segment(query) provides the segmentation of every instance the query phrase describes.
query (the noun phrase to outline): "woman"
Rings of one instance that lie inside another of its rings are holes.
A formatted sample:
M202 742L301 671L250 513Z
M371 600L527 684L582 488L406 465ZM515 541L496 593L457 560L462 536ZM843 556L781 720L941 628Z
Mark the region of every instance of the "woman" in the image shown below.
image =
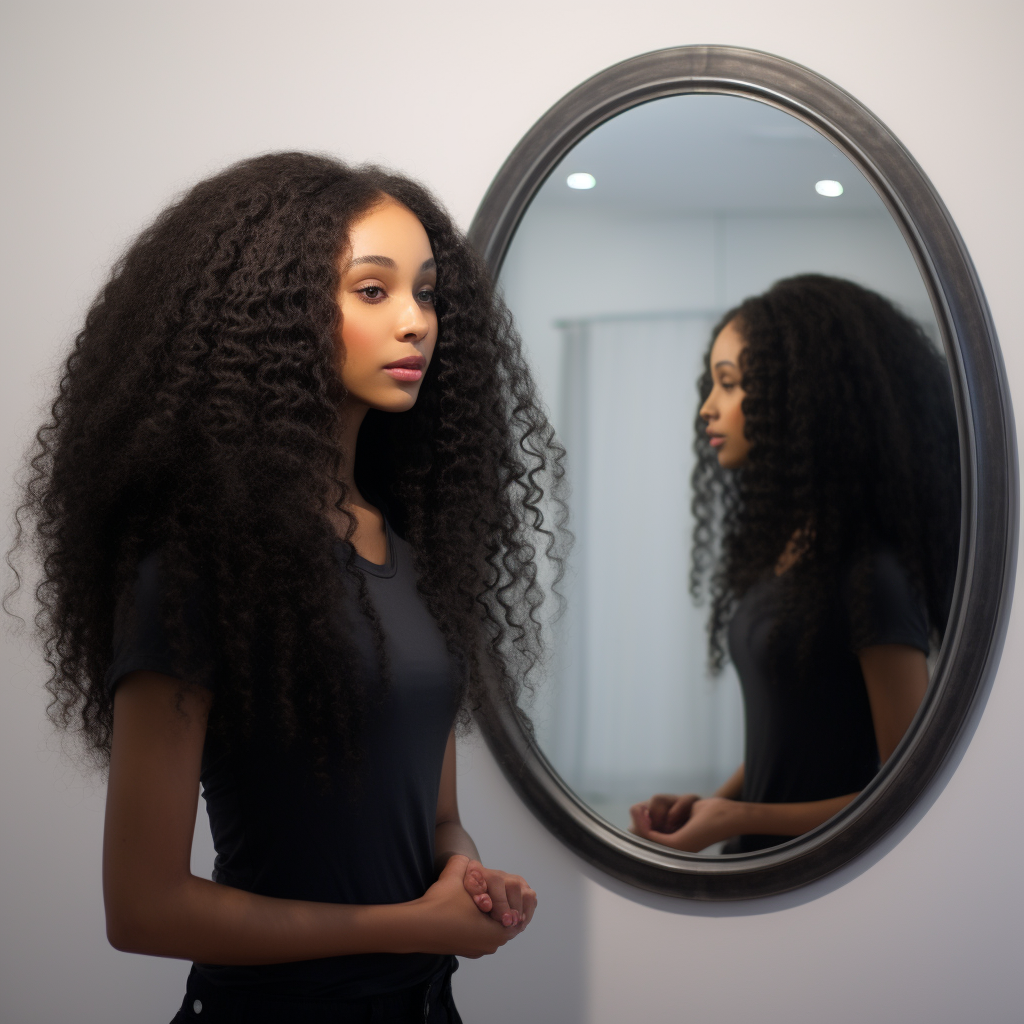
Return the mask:
M44 571L39 593L55 721L80 731L109 774L104 850L104 889L108 936L117 949L195 960L177 1021L458 1021L449 990L455 957L490 954L529 924L537 897L521 877L483 867L458 815L453 724L479 704L486 678L511 702L539 653L537 544L561 562L539 509L545 473L558 492L562 453L537 403L511 322L474 255L437 202L418 184L376 168L352 169L328 158L285 152L245 161L192 188L130 246L90 310L64 370L50 420L39 432L24 511L33 518ZM213 882L191 876L188 858L201 783L218 854Z
M691 852L728 839L724 852L747 852L779 844L820 825L853 800L901 741L927 690L929 649L942 638L950 602L959 542L959 478L957 429L946 364L918 325L877 294L846 280L808 274L784 280L729 312L716 329L702 381L694 488L695 525L691 584L695 596L710 571L710 655L713 668L721 667L725 634L745 695L745 762L711 798L660 794L632 808L633 831L650 840Z

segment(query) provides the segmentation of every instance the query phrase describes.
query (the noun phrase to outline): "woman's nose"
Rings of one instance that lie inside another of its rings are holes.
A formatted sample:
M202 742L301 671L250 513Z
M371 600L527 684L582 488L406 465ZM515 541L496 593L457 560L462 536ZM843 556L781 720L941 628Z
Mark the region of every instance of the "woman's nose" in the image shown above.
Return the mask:
M397 329L396 333L404 340L418 340L426 335L428 328L428 322L423 310L414 296L410 296L408 302L403 306L400 316L396 325Z

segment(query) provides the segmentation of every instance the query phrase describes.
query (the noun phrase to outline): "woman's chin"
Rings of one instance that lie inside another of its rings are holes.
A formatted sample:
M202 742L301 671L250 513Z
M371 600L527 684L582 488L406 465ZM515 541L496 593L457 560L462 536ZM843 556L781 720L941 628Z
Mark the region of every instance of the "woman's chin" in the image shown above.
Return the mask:
M349 401L382 412L402 412L410 409L416 404L422 381L400 382L384 375L372 375L371 379L346 380L344 370L341 378Z
M398 413L407 411L414 406L418 397L419 387L410 387L389 389L385 392L379 392L364 399L368 406L381 412Z
M738 458L721 450L718 455L718 460L719 464L723 469L732 470L736 470L742 467L746 461L746 456Z

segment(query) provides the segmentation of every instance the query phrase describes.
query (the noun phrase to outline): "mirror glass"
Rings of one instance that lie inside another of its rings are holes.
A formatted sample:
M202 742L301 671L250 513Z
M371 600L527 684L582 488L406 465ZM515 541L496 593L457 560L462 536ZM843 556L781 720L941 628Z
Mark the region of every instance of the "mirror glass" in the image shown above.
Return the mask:
M846 279L879 293L920 324L937 353L942 345L926 288L901 231L868 181L840 150L804 122L767 104L737 96L688 94L647 102L604 123L572 149L539 190L516 231L500 272L500 286L517 322L541 392L566 451L575 542L564 584L565 612L552 626L553 654L531 711L540 748L567 784L598 814L621 829L630 827L629 806L656 793L712 795L744 763L746 733L761 728L756 700L745 709L743 689L729 656L718 673L708 669L708 604L690 596L689 577L694 520L691 505L700 379L713 331L725 311L792 275L811 273ZM717 856L724 848L718 842L702 852Z

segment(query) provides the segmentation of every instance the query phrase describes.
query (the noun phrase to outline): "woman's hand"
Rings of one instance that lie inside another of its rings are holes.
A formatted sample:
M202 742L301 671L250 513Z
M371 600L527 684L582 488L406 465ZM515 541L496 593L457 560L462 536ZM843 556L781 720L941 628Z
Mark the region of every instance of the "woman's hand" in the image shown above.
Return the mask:
M486 868L477 860L469 860L464 878L464 886L480 910L507 928L514 929L513 934L517 934L529 924L537 905L537 895L521 876L509 874L499 870Z
M688 808L688 814L682 826L670 832L654 828L648 802L635 805L631 808L632 826L630 830L642 838L685 852L698 852L713 844L730 838L743 832L743 815L745 805L740 802L719 797L693 799ZM688 800L692 798L686 797L675 800Z
M428 953L453 954L474 959L493 953L522 929L515 926L506 927L497 920L492 920L493 913L482 913L477 900L491 898L485 893L470 894L470 884L478 888L482 881L486 885L488 876L500 876L504 879L516 878L500 872L487 872L478 861L471 861L465 855L457 854L449 858L438 879L415 904L422 914L414 941L414 950ZM508 894L503 888L503 899ZM468 870L475 864L474 872ZM537 899L533 893L533 905Z
M702 798L696 794L675 795L657 794L647 801L634 805L630 812L634 817L638 814L645 815L650 828L655 831L663 833L671 833L676 831L686 823L690 816L693 805Z
M524 929L532 917L537 904L537 895L522 877L497 870L485 868L479 860L475 845L461 824L458 811L456 785L456 742L453 730L449 736L442 766L435 830L435 868L441 878L456 858L465 866L461 878L465 892L469 894L479 911L512 932L506 937L511 937Z

